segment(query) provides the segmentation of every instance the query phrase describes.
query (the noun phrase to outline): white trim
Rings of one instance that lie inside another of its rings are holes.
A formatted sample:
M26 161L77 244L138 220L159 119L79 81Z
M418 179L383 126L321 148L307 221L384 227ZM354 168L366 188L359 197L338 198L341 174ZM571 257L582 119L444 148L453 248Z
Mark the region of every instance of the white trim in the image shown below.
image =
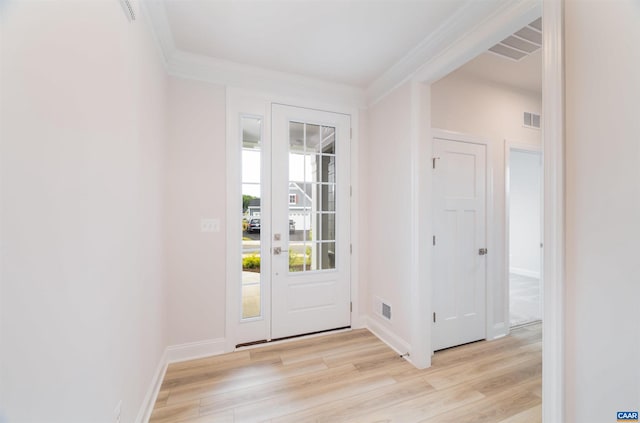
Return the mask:
M226 340L223 338L218 338L207 340L175 345L167 346L165 356L167 364L191 360L206 357L218 355L225 353Z
M325 101L337 101L357 107L365 106L364 90L346 85L327 82L304 76L266 69L181 51L177 50L171 55L168 61L168 68L169 74L174 76L218 84L234 86L256 90L277 92L296 97L305 98L312 98Z
M382 324L376 320L376 318L369 316L366 320L365 327L379 339L400 355L403 355L411 351L410 344L395 334ZM407 358L411 362L411 355Z
M411 300L410 304L411 350L410 361L419 369L427 368L431 366L432 349L431 345L432 315L432 305L431 298L432 288L430 274L432 266L431 247L430 239L433 232L433 216L430 204L432 181L433 176L430 168L419 164L430 161L432 153L431 115L430 111L431 95L430 86L416 82L411 82L411 131L410 144L411 154L410 158L411 174L419 177L411 179L411 225L413 235L410 239L411 246L410 251L411 256L410 283Z
M493 340L505 337L509 334L510 325L507 320L504 322L500 322L493 325L493 332L495 335L486 339L490 340Z
M565 416L564 385L564 344L565 340L564 327L565 273L565 164L564 115L564 0L544 0L543 15L544 28L543 35L543 113L544 194L543 283L543 339L542 412L543 422L551 423L564 421Z
M368 106L373 105L407 81L432 82L437 80L451 72L539 17L541 13L541 2L536 0L517 0L502 3L497 9L494 2L469 1L449 19L443 22L440 28L434 32L371 84L366 90Z
M359 264L359 249L360 245L358 241L359 227L359 218L360 184L359 177L360 119L358 110L352 110L351 115L350 164L350 178L351 192L349 208L350 212L350 241L351 245L350 264L351 302L352 303L351 318L351 325L352 329L364 328L366 323L363 316L360 315L362 309L367 309L360 306L360 286L359 279L360 275Z
M449 45L444 51L424 64L415 74L412 78L425 82L433 82L445 76L479 55L503 39L508 37L540 16L542 12L542 4L540 0L517 0L509 2L504 2L501 8L462 37Z
M364 90L354 86L324 81L319 79L291 73L277 71L191 53L176 48L170 26L164 1L141 0L150 18L155 38L161 49L167 71L172 76L231 86L243 87L258 91L269 91L300 98L311 98L328 102L337 101L355 107L362 107L366 106Z
M150 384L136 418L135 423L147 423L150 418L158 395L168 366L167 359L167 352L166 348L159 361Z
M241 189L237 186L242 177L240 166L230 166L230 164L240 162L237 136L240 124L236 118L236 109L232 104L233 95L227 87L226 92L226 150L226 214L227 218L226 237L226 263L225 336L226 340L225 351L230 352L234 350L236 341L232 335L237 333L236 328L240 313L239 309L240 293L237 292L238 282L237 274L241 265L241 241L237 235L237 225L241 224L241 216L242 210L238 210L238 200L241 196Z
M166 347L160 359L152 378L142 403L135 421L137 423L148 423L153 410L169 364L179 362L223 354L225 350L226 341L221 338L176 345Z
M494 318L494 296L498 291L495 280L501 278L502 273L496 270L499 263L499 255L494 253L497 251L497 244L494 234L497 226L495 221L494 204L495 200L494 191L494 171L493 156L491 148L493 143L485 138L463 133L452 131L432 128L432 141L438 139L484 145L485 147L486 171L486 191L485 218L486 248L488 249L485 286L486 293L485 306L485 335L486 339L494 339L503 336L507 333L504 328L509 326L505 321L501 322L496 322ZM433 306L431 297L428 302ZM433 202L431 201L429 206L433 208ZM506 285L507 281L503 279L502 283ZM508 301L508 296L504 301ZM429 254L432 255L432 249Z
M140 8L147 17L152 34L162 58L164 68L169 73L168 63L171 56L176 50L165 7L161 2L146 0L140 0Z
M511 327L510 318L510 311L511 307L510 296L510 272L518 275L540 279L542 270L535 272L530 270L512 267L510 257L510 172L511 150L518 151L536 153L540 154L541 159L543 159L542 150L540 144L513 142L505 139L504 146L504 187L505 191L504 214L505 217L504 222L504 257L503 276L505 280L505 290L504 294L507 302L504 312L504 317L506 324L506 331L509 332ZM543 263L541 257L540 266L541 270ZM541 296L541 301L545 300ZM544 227L543 222L540 223ZM542 196L540 200L542 203ZM541 213L543 212L541 206Z
M477 144L490 145L490 141L483 137L478 136L471 134L436 128L432 128L432 139L440 139L447 140Z
M241 203L241 148L241 116L258 117L262 118L261 133L262 156L261 179L263 192L270 192L270 138L271 108L267 97L230 88L226 88L226 203L227 213L226 264L226 275L225 352L232 352L239 343L266 339L270 337L269 329L271 322L270 301L268 295L261 295L261 316L253 319L241 319L241 258L242 247L237 228L240 228L242 216ZM271 270L271 260L262 260L261 265L261 289L267 293L271 292L270 278ZM271 218L270 214L271 202L270 197L261 196L261 219L268 222ZM261 242L261 257L270 257L270 243ZM261 230L261 239L271 240L270 228L264 226Z

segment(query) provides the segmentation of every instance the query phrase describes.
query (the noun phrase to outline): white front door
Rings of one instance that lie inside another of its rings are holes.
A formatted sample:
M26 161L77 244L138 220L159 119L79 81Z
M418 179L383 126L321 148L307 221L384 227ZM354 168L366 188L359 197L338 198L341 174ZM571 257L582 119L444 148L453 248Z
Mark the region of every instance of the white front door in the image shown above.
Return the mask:
M434 168L433 173L434 215L433 296L433 351L478 340L485 339L486 301L486 249L486 210L486 146L482 145L434 138Z
M272 108L272 158L271 273L271 338L275 339L350 326L350 235L349 220L350 178L349 171L350 117L346 115L274 104Z

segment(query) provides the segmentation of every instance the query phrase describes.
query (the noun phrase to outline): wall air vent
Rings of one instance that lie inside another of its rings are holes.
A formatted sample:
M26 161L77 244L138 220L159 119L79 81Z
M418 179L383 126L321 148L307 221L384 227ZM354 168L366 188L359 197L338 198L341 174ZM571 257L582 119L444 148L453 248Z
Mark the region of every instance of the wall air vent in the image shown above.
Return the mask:
M391 320L391 306L385 303L382 303L382 308L381 312L382 316L388 319L389 320Z
M539 18L512 35L506 38L499 43L489 49L489 51L496 54L514 61L518 61L540 49L542 42L542 18Z
M541 125L541 119L540 115L528 112L524 112L523 117L523 126L526 127L536 129L540 129Z
M387 302L378 297L374 297L373 304L373 309L375 314L388 320L391 320L391 310L392 306Z

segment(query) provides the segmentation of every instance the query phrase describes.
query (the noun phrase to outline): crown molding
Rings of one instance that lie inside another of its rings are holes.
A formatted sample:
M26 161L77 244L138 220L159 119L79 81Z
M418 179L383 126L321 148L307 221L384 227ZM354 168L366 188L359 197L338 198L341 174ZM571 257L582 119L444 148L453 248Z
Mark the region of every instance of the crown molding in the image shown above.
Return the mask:
M483 1L479 2L470 0L453 15L443 22L441 26L371 84L366 91L368 105L375 104L399 86L410 80L425 82L432 82L451 72L532 21L542 15L542 0L521 0L505 2L496 8L495 2Z
M397 87L410 80L432 82L449 73L541 15L542 11L542 0L518 0L505 2L496 7L496 2L469 0L435 31L372 83L366 90L355 86L324 81L316 78L252 66L183 51L176 47L171 30L164 1L139 0L150 20L155 39L160 48L167 72L172 76L294 97L310 98L327 103L337 103L363 109L378 102Z
M152 34L161 53L165 68L168 70L168 66L169 60L176 50L165 7L163 2L147 0L139 0L141 12L149 19Z
M350 85L334 83L300 75L252 66L192 53L181 50L176 47L170 27L165 5L163 1L140 0L151 21L155 39L160 47L168 74L176 77L196 80L234 87L251 89L263 92L269 92L292 97L309 98L329 104L336 103L347 106L362 108L366 107L364 89Z
M360 88L327 82L299 75L251 66L182 51L176 50L169 59L167 68L170 75L178 77L192 79L234 87L272 93L282 96L313 99L329 104L335 103L362 108L366 106L365 101L364 90Z

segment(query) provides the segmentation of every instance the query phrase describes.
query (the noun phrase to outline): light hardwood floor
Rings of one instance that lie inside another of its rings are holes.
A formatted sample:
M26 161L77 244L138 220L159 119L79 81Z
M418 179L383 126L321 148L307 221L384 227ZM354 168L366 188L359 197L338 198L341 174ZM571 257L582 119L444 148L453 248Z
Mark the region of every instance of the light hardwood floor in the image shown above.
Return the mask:
M273 345L219 356L169 365L151 419L151 423L172 422L198 423L215 422L446 422L536 423L541 421L541 325L536 324L519 328L507 337L489 342L480 342L435 353L431 369L418 370L396 354L367 330L359 330Z

